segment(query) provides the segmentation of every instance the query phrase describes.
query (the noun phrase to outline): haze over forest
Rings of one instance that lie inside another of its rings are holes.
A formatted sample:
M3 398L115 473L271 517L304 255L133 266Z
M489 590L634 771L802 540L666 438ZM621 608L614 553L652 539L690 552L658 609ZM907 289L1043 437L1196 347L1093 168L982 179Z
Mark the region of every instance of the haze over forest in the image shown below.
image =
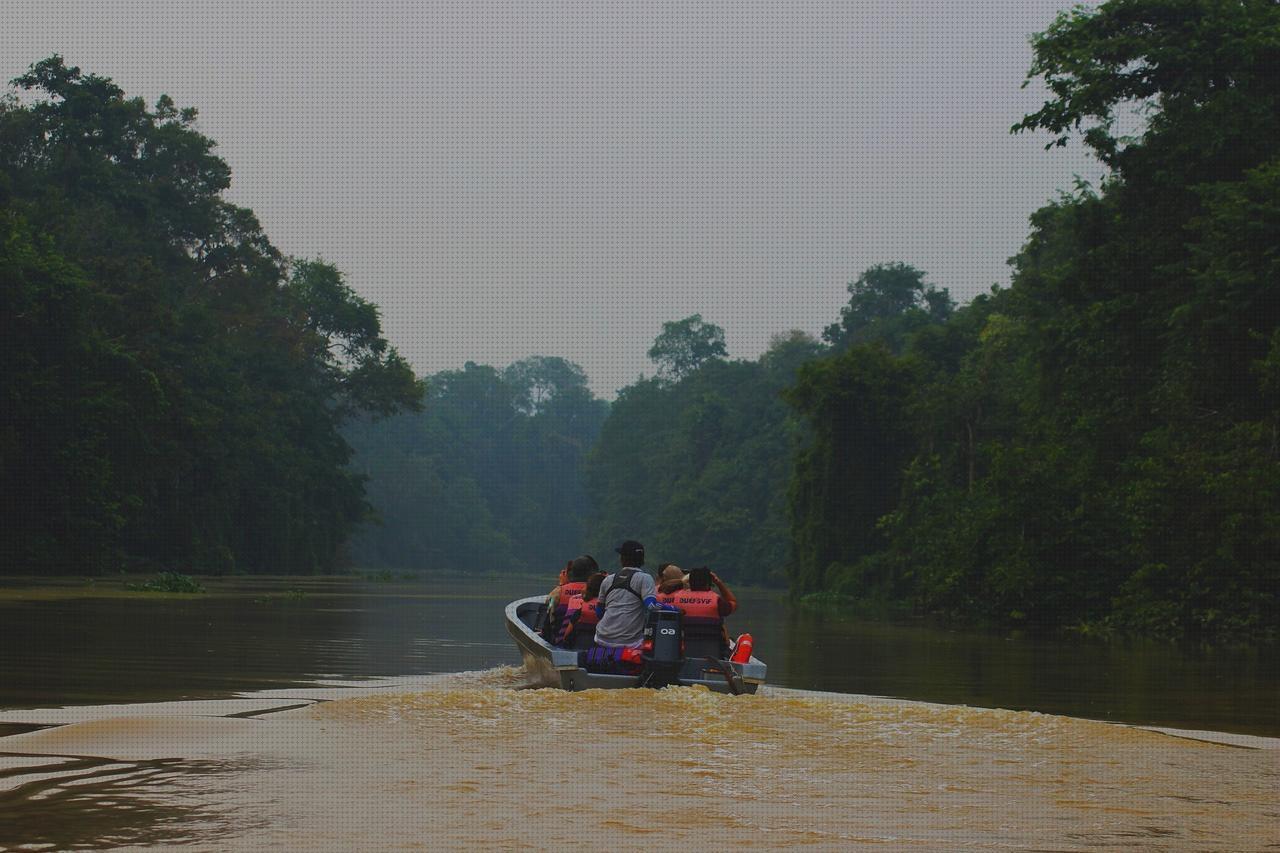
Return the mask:
M724 327L732 357L758 358L776 331L797 328L817 336L845 302L845 285L874 263L903 261L919 267L962 302L1010 278L1006 263L1024 240L1027 216L1082 175L1095 180L1101 171L1078 144L1045 154L1045 134L1009 135L1008 128L1044 100L1040 81L1019 89L1031 60L1030 36L1071 3L1060 0L963 4L929 1L597 4L457 2L418 4L321 2L257 4L184 0L164 5L15 0L0 31L0 78L15 78L33 61L57 53L152 103L162 93L200 109L198 125L233 171L227 199L255 211L274 244L287 254L332 261L357 293L380 307L386 336L420 375L459 368L468 360L499 367L531 355L561 356L582 365L594 393L607 398L653 367L644 354L664 322L697 313Z

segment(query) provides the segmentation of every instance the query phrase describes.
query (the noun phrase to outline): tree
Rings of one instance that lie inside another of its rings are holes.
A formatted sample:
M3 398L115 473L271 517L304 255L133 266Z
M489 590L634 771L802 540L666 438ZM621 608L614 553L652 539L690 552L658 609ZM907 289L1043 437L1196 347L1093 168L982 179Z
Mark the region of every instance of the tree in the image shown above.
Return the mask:
M310 358L332 382L328 393L340 418L359 413L391 414L400 409L420 407L423 388L408 365L381 335L379 314L376 306L360 297L346 284L343 275L336 267L321 260L293 260L291 275L283 290L293 298L294 322L305 335Z
M1034 61L1027 79L1041 78L1054 97L1014 126L1013 131L1046 130L1056 135L1048 146L1064 146L1072 133L1081 133L1084 143L1122 176L1156 159L1168 162L1182 160L1189 171L1199 163L1211 168L1197 178L1222 179L1258 163L1271 148L1271 136L1239 133L1249 125L1275 128L1280 119L1275 108L1280 92L1280 43L1274 36L1280 25L1280 6L1272 0L1239 0L1225 4L1192 0L1110 0L1093 10L1082 6L1060 13L1048 29L1033 38ZM1141 137L1125 134L1118 111L1123 107L1149 116ZM1181 168L1167 177L1180 181Z
M901 350L909 333L920 326L945 320L955 307L948 293L925 283L925 273L903 262L879 264L868 269L855 281L847 285L851 300L842 308L840 322L827 326L822 338L838 350L855 344L878 340L883 342L896 352Z
M194 126L195 114L163 95L151 109L104 77L85 74L55 55L12 82L35 98L0 100L0 198L5 204L3 264L18 314L11 338L9 388L19 394L21 415L8 423L5 440L17 447L48 449L29 476L30 500L79 517L80 535L47 537L16 571L81 571L117 565L288 572L331 571L339 559L344 538L366 512L360 479L347 470L350 452L337 427L354 413L384 414L416 405L423 388L381 334L376 309L347 287L336 269L321 262L290 262L271 245L253 213L223 199L231 171ZM9 530L26 529L8 505L0 522ZM105 555L86 565L80 553ZM31 389L40 388L41 405L31 402ZM82 480L69 487L62 475Z
M792 329L785 333L776 333L770 337L768 349L762 358L762 363L771 370L792 374L803 364L821 355L824 349L823 345L811 335L799 329Z
M81 270L67 261L17 213L0 210L0 405L0 477L9 486L0 493L0 522L7 533L0 538L0 565L27 573L65 566L92 572L116 566L121 556L115 542L133 496L119 472L120 460L113 450L137 440L160 403L155 377L96 327L95 320L106 307Z
M581 367L560 357L532 356L513 363L503 370L502 379L515 392L515 406L524 414L536 414L554 399L565 396L576 390L585 389L588 379Z
M1275 202L1280 173L1280 5L1270 0L1212 3L1195 0L1112 0L1096 8L1067 11L1034 41L1035 61L1028 79L1043 77L1051 97L1014 130L1049 130L1057 146L1076 133L1111 171L1098 189L1082 184L1032 215L1030 237L1012 262L1013 284L953 313L938 299L940 323L919 324L927 309L910 298L923 281L905 269L868 271L826 339L855 353L858 339L886 345L903 357L879 366L821 360L803 370L792 399L811 422L814 439L796 463L794 588L887 597L930 611L1015 623L1123 626L1161 635L1274 634L1279 629L1280 401L1275 392L1280 300L1275 251L1280 213ZM895 368L909 367L900 423L911 435L900 457L899 489L873 502L862 491L877 479L852 466L862 460L840 414L890 398L874 382ZM883 512L875 521L840 507L850 491L838 483L856 484L861 505ZM858 387L842 407L841 388Z
M695 314L681 320L664 322L661 332L648 352L648 357L657 363L660 377L677 382L709 360L727 356L723 329L717 325L704 322L700 314Z
M793 554L789 570L792 590L801 594L830 588L832 567L849 566L881 549L885 543L876 523L894 507L903 467L913 446L904 415L912 381L911 366L878 345L856 345L840 354L816 360L802 367L795 386L785 391L785 398L810 426L810 438L797 456L790 491Z
M1013 286L961 363L952 386L932 401L929 421L976 426L971 453L963 442L936 436L936 455L915 457L899 508L885 520L892 560L913 572L923 606L1014 621L1113 623L1161 634L1275 630L1275 592L1280 553L1271 527L1279 509L1280 465L1273 436L1277 410L1262 369L1280 316L1270 245L1274 245L1277 106L1276 64L1280 9L1274 2L1204 3L1179 0L1114 0L1095 9L1066 12L1036 42L1032 77L1044 76L1052 98L1014 128L1050 130L1061 145L1075 132L1112 171L1098 192L1084 186L1035 213L1028 242L1014 260ZM1132 106L1146 114L1137 128L1124 115Z

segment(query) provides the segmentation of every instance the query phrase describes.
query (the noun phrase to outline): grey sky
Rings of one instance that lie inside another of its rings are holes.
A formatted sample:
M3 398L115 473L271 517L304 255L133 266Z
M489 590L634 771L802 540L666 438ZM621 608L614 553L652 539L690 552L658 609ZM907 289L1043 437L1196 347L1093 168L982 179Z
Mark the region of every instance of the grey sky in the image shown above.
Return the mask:
M597 392L609 395L652 367L644 355L663 322L697 312L724 327L731 356L756 357L773 333L797 327L815 334L838 316L847 283L875 262L901 260L918 266L962 301L1009 277L1005 263L1027 234L1026 216L1080 175L1099 172L1077 147L1044 152L1045 136L1009 136L1008 127L1043 100L1040 87L1018 88L1030 63L1029 37L1071 3L1053 0L977 3L907 0L840 3L586 2L561 3L85 2L6 0L0 51L4 80L53 52L152 101L164 91L201 112L200 126L233 169L232 200L256 210L276 246L293 255L325 257L343 269L354 289L381 306L387 335L421 374L459 366L468 359L500 366L529 354L561 355L584 365Z

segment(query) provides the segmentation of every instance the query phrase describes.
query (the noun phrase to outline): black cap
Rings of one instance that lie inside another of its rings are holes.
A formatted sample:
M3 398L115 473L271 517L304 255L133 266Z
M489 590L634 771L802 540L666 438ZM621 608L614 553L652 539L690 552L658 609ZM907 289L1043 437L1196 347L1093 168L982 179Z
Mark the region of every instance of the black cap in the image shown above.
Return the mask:
M621 555L644 555L644 547L640 542L633 540L626 540L619 546L615 548L615 552Z

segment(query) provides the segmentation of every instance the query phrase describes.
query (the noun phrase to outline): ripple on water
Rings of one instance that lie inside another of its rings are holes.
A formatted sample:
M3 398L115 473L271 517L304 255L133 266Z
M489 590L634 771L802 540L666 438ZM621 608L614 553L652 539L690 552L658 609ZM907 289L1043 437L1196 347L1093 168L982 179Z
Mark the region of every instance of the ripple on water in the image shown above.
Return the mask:
M31 757L0 752L0 849L65 849L209 841L246 828L242 818L232 819L235 808L206 801L200 785L193 789L187 784L199 777L206 785L210 780L240 775L249 767L245 762L169 759L131 761L85 756L41 756L37 764Z

